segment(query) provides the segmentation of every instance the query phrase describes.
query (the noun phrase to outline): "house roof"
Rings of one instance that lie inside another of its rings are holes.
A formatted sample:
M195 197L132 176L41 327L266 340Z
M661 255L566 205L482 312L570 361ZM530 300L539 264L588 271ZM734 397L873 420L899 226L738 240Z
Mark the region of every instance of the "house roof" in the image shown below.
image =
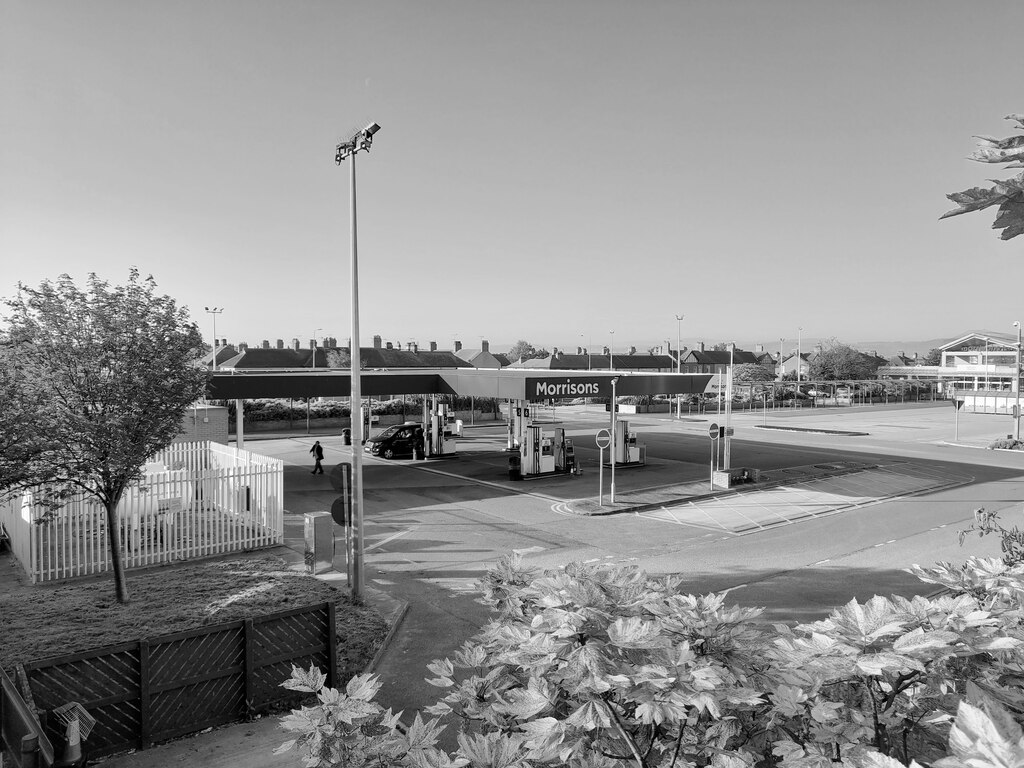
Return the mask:
M759 358L753 353L745 350L735 349L732 353L731 358L728 350L719 351L715 350L690 350L683 358L683 364L716 365L728 365L731 359L734 364L757 363Z
M466 363L450 352L411 351L371 347L361 347L360 363L363 368L463 368ZM308 349L267 349L257 348L245 350L218 367L238 369L313 368L313 352ZM348 367L350 358L348 348L317 348L315 368Z
M522 368L556 370L609 370L609 355L572 354L560 352L544 358L517 361L511 364L511 368ZM636 354L613 354L611 364L616 370L674 370L675 360L668 355Z
M1016 349L1016 335L1011 335L1000 333L995 333L988 331L972 331L954 339L939 347L939 351L945 351L953 347L961 345L975 339L978 341L980 346L984 346L986 342L1009 347Z

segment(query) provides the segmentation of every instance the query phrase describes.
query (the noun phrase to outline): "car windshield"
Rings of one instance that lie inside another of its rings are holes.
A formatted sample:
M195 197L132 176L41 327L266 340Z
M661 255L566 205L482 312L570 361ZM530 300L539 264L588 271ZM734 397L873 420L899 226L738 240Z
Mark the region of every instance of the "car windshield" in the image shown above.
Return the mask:
M394 435L401 429L401 425L394 425L387 428L382 432L377 435L372 439L376 440L385 439L390 437Z

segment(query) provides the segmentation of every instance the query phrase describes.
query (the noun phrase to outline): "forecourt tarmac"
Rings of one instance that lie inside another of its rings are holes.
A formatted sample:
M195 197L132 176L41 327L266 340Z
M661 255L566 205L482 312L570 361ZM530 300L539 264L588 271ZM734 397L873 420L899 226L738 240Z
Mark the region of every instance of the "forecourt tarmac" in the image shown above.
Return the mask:
M926 594L933 590L902 570L911 564L998 555L998 541L970 537L961 549L955 532L968 525L976 507L1004 510L1005 521L1015 523L1024 494L1024 453L983 450L989 440L1009 430L1006 417L959 415L959 444L953 444L953 411L947 404L733 414L732 465L771 470L845 461L914 469L934 477L956 477L952 487L855 506L831 515L739 533L659 519L637 513L587 517L565 512L567 502L597 495L596 430L607 425L608 414L595 407L557 408L553 414L574 440L583 475L512 483L508 478L504 423L467 426L455 459L386 461L364 456L365 577L368 584L410 604L409 611L380 668L398 670L385 676L381 699L397 709L415 708L437 692L421 682L427 662L452 652L489 618L485 607L475 602L474 582L502 555L515 550L536 568L557 568L573 560L634 564L653 573L684 573L694 593L728 590L737 603L764 607L770 620L813 620L854 596L863 600L874 594ZM617 493L673 484L699 483L707 477L710 452L709 423L724 423L718 414L690 415L679 421L666 414L625 417L647 447L648 467L617 471ZM321 433L269 439L247 434L250 449L285 460L286 539L301 548L303 512L328 510L335 495L325 477L309 474L309 449L316 438L325 446L327 465L349 458L340 437ZM767 425L864 433L856 435L765 429ZM346 564L339 556L335 566L344 573Z

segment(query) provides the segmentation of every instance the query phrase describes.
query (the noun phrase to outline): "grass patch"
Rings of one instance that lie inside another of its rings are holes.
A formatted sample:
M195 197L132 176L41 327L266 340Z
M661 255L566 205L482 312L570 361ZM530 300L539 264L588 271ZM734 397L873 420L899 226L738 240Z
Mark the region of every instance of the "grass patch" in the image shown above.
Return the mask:
M9 671L17 664L271 613L328 601L336 603L339 675L342 681L361 671L379 648L387 632L386 622L373 607L355 604L347 593L289 566L277 555L257 554L216 561L202 561L127 573L130 602L124 606L116 602L112 575L51 585L32 585L16 562L3 572L15 582L0 589L0 666Z

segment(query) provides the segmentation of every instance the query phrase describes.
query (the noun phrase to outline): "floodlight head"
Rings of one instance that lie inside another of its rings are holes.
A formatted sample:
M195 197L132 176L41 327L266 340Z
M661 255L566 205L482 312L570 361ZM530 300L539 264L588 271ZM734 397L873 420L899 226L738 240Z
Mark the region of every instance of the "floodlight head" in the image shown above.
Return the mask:
M366 135L371 136L381 129L378 123L372 122L366 127L363 131Z
M1021 324L1020 321L1014 321L1013 323L1013 327L1018 328L1019 328Z

